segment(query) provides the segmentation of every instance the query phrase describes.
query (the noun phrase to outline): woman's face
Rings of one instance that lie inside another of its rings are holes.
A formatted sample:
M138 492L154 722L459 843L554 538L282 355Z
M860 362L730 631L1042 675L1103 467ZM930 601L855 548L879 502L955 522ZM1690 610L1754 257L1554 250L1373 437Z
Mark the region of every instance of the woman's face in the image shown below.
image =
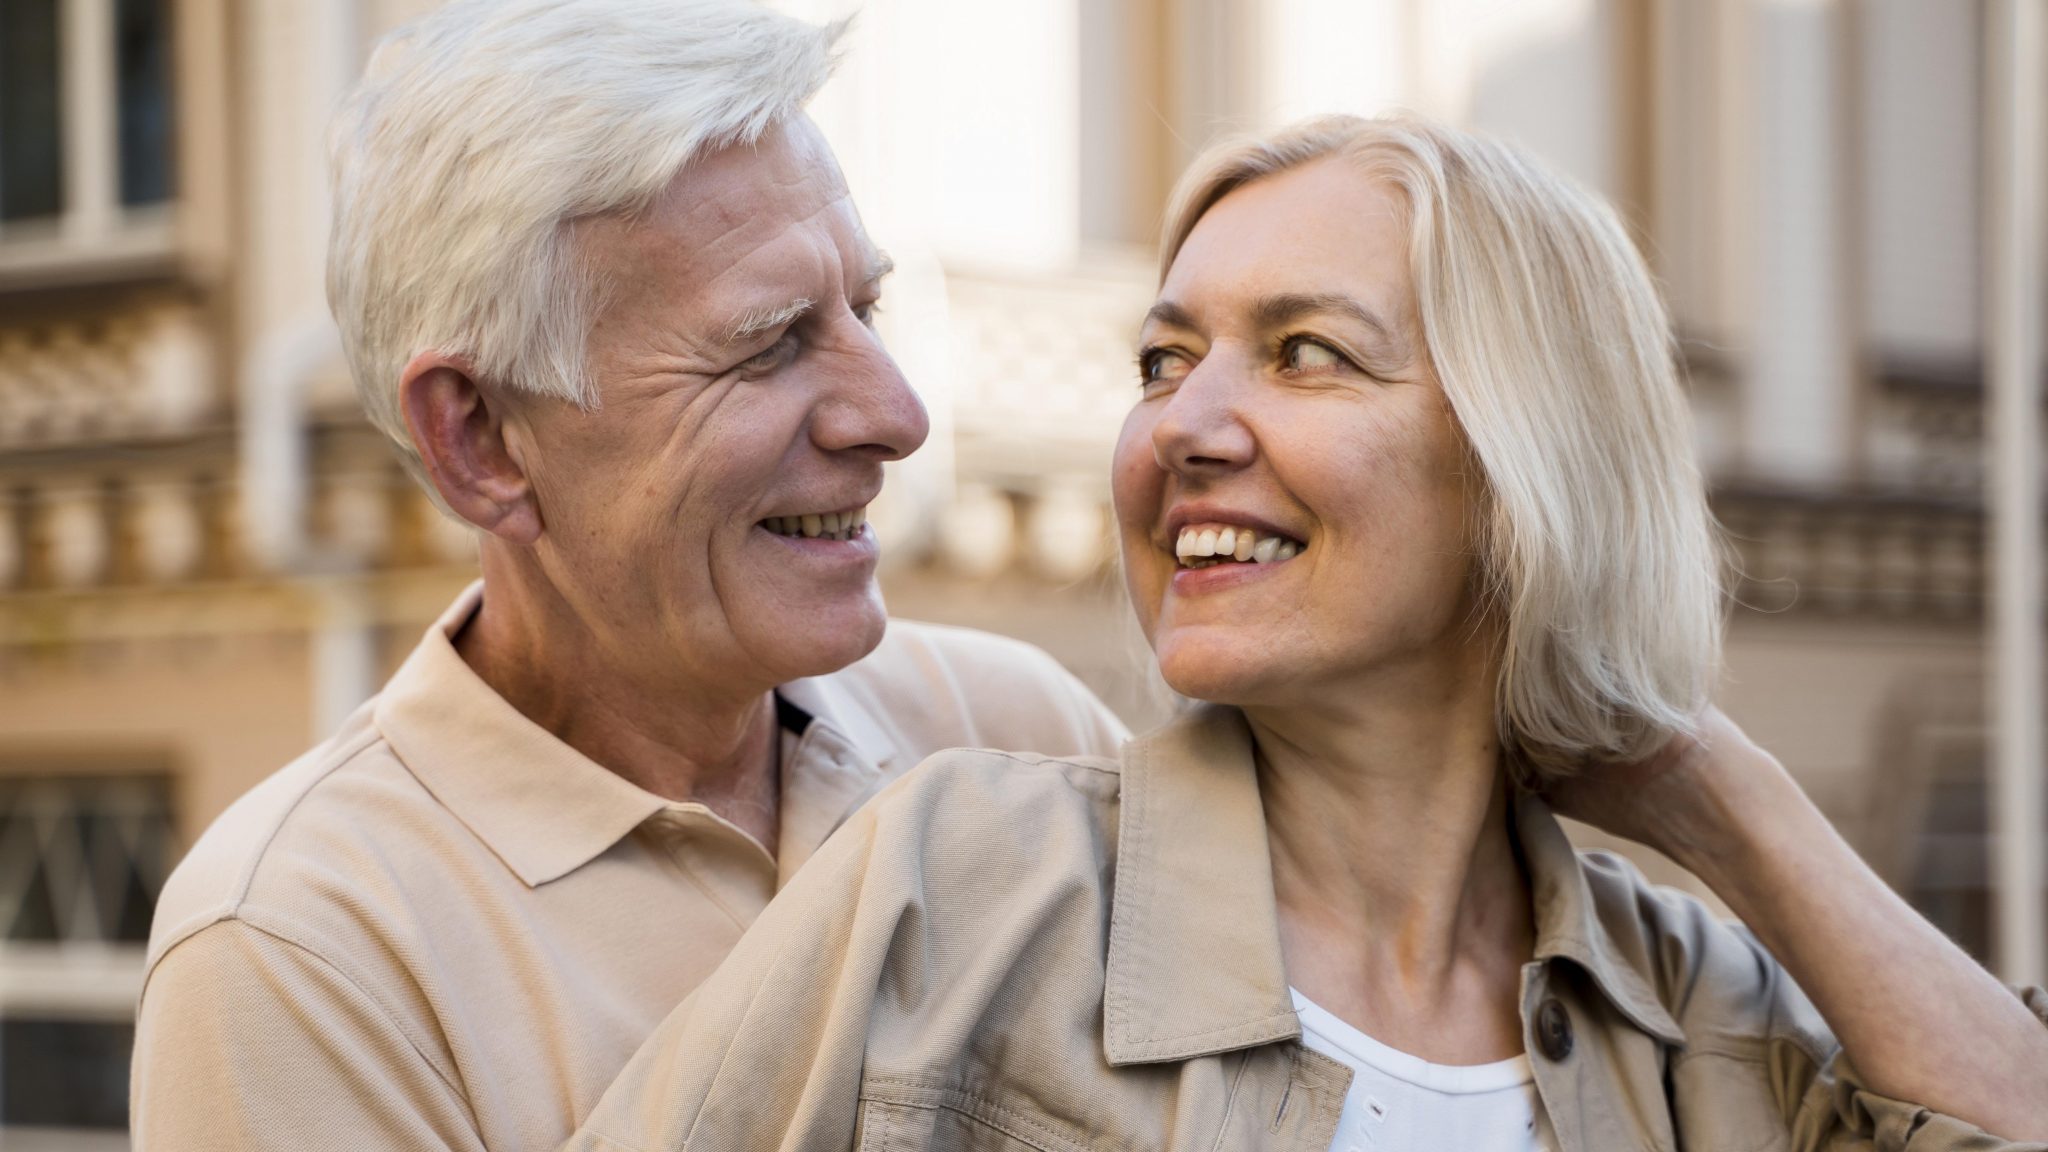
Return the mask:
M1461 433L1427 359L1409 272L1406 215L1397 194L1333 157L1251 183L1225 196L1202 218L1179 253L1141 332L1141 396L1125 423L1116 452L1113 481L1129 594L1170 686L1194 698L1248 706L1305 704L1404 668L1454 674L1473 635L1471 493Z

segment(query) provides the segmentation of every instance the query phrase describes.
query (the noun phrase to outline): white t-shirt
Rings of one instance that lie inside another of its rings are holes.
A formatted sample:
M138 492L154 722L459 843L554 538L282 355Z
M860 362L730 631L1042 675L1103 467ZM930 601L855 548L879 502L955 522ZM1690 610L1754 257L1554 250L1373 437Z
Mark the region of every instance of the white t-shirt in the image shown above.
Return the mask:
M1331 1152L1529 1152L1542 1152L1537 1123L1539 1101L1528 1056L1470 1067L1434 1064L1382 1044L1290 989L1303 1031L1303 1045L1354 1070Z

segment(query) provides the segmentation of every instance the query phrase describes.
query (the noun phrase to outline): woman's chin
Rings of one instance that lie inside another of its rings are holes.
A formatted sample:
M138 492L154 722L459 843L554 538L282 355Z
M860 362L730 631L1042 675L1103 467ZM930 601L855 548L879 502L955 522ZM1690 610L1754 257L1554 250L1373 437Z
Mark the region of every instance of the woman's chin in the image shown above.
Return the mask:
M1193 699L1217 704L1240 705L1255 703L1266 696L1274 671L1264 667L1264 659L1250 660L1242 651L1178 651L1168 648L1160 652L1160 671L1167 685L1177 694Z

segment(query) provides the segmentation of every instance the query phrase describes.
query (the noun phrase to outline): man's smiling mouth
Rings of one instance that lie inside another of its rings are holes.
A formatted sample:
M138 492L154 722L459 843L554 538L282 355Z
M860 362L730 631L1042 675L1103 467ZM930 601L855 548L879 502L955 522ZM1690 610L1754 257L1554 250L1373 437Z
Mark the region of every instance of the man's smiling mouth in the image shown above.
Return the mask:
M774 534L795 538L821 538L842 541L853 540L864 531L867 520L867 505L862 505L848 510L840 511L769 517L761 521L759 526Z
M1226 563L1274 563L1294 558L1307 548L1305 544L1287 537L1275 535L1260 535L1257 529L1219 523L1207 523L1183 527L1176 544L1178 566L1185 569L1200 569Z

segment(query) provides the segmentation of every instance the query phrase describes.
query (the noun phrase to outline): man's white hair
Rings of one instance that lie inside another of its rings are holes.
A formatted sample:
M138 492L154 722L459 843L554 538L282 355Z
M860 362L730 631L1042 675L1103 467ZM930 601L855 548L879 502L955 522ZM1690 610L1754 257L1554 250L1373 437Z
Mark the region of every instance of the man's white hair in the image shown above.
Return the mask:
M744 0L458 0L385 36L337 117L331 136L333 211L327 270L329 300L366 413L397 445L409 472L426 483L399 404L399 377L412 356L429 349L465 359L480 378L590 406L599 400L587 370L585 338L602 295L603 271L582 266L571 226L581 218L642 211L699 153L758 140L769 127L796 115L830 75L843 23L816 27Z
M1607 204L1503 143L1414 119L1334 116L1220 144L1198 159L1182 178L1167 211L1161 278L1204 213L1237 187L1328 157L1353 164L1399 194L1408 213L1409 259L1428 356L1485 481L1479 535L1481 576L1505 630L1496 719L1519 770L1540 780L1594 760L1634 760L1692 726L1720 669L1723 550L1709 512L1666 310L1626 228Z

